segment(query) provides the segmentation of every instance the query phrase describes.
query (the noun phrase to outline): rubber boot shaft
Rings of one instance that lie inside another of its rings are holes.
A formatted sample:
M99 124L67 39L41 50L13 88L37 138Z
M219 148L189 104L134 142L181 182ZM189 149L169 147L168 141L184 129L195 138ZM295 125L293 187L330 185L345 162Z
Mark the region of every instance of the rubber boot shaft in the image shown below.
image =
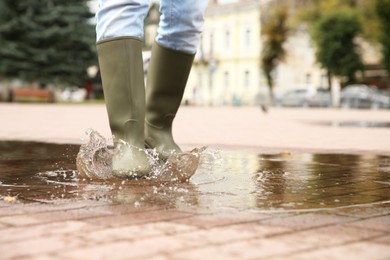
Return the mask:
M142 54L142 41L136 38L128 37L120 37L102 41L97 43L97 49L100 69L106 105L111 131L114 137L114 144L116 148L121 139L135 149L134 151L124 148L119 154L114 154L113 163L113 172L122 177L135 175L139 176L147 174L150 169L145 153L142 149L144 144L145 95L143 65Z
M160 45L155 42L152 49L152 54L148 72L146 92L146 116L145 139L146 144L152 148L156 148L161 158L166 159L171 152L181 152L181 150L174 140L172 134L172 124L181 102L195 55L168 49Z

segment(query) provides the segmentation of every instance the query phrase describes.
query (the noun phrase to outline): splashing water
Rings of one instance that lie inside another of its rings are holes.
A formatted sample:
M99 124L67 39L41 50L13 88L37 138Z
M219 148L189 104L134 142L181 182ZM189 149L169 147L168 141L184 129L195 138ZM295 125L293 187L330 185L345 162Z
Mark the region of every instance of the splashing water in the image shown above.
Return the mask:
M78 171L79 176L94 179L108 179L113 178L111 169L113 152L107 145L106 139L97 132L89 128L86 133L88 138L88 142L84 143L80 147L79 153L77 154L76 163Z
M88 138L87 142L81 145L79 152L76 159L76 163L79 177L94 179L110 179L115 177L112 173L112 158L115 150L108 147L106 139L96 131L89 128L86 133ZM166 182L184 182L189 180L195 173L199 165L201 157L206 148L207 147L200 147L188 152L178 153L172 154L167 161L162 161L158 156L156 150L144 150L152 167L152 171L150 175L147 179Z

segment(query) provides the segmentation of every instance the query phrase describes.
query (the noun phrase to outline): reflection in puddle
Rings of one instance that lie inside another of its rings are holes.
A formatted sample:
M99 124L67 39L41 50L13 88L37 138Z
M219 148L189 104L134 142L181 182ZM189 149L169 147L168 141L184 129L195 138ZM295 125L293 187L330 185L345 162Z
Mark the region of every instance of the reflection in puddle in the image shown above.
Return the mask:
M75 161L80 146L22 142L0 142L0 199L15 198L17 202L26 203L32 202L53 203L64 200L101 200L114 203L125 203L135 207L155 206L172 207L180 209L195 207L199 209L220 209L224 208L249 209L260 211L285 210L314 210L322 208L346 207L365 204L388 203L390 199L390 157L377 155L320 154L292 153L271 154L263 153L259 154L234 151L206 151L202 156L199 168L189 182L180 183L160 182L156 180L122 180L118 179L100 180L78 179Z

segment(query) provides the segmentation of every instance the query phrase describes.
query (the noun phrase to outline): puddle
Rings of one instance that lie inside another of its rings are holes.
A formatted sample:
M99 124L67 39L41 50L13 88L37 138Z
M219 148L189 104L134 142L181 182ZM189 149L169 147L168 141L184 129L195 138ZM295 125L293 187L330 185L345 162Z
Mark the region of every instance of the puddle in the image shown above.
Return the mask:
M298 153L254 153L235 151L217 151L208 149L202 153L198 169L188 182L162 182L157 179L147 180L131 180L109 179L94 180L79 177L76 165L76 157L81 146L26 142L7 142L0 142L0 199L17 203L29 203L33 202L52 203L67 200L101 200L110 203L126 203L133 207L163 206L183 209L196 207L198 209L224 209L228 208L264 211L283 210L287 211L327 209L386 203L390 203L390 157L378 155L320 154Z
M310 124L332 127L347 127L366 128L390 128L390 122L369 121L317 121L315 122L310 122Z

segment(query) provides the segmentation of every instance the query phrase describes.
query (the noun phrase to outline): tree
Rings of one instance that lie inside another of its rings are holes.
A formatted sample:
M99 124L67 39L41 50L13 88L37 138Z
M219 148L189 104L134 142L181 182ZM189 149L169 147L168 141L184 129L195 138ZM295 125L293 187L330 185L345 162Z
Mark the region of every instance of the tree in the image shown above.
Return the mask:
M358 21L354 15L352 14L341 11L337 12L336 11L325 15L315 24L314 28L313 39L316 45L316 56L317 60L328 73L329 86L331 86L331 79L333 75L341 77L345 84L354 83L356 80L356 72L363 69L363 66L361 58L358 52L358 47L354 40L358 35L361 29Z
M30 82L34 82L42 84L53 83L83 85L87 77L86 68L95 63L94 42L94 26L88 22L92 16L85 0L26 0L22 1L2 0L0 19L0 76L11 79L17 78Z
M381 30L379 26L378 18L375 9L375 1L369 0L299 0L303 3L299 11L296 16L296 23L300 24L301 22L305 22L312 25L319 21L322 17L330 14L336 11L340 12L344 12L352 14L359 20L361 27L361 36L365 39L371 42L377 41L377 37Z
M288 11L286 6L283 5L277 8L276 7L274 14L270 16L268 20L263 24L262 29L262 35L265 39L263 43L261 57L261 66L266 78L269 89L271 103L275 102L274 101L274 95L273 90L274 84L273 73L279 62L282 61L285 56L286 52L283 46L287 39L289 30L287 25Z
M377 0L376 3L376 11L378 15L379 19L381 23L381 31L380 40L379 40L382 45L382 58L383 64L388 74L389 77L390 75L390 0Z

